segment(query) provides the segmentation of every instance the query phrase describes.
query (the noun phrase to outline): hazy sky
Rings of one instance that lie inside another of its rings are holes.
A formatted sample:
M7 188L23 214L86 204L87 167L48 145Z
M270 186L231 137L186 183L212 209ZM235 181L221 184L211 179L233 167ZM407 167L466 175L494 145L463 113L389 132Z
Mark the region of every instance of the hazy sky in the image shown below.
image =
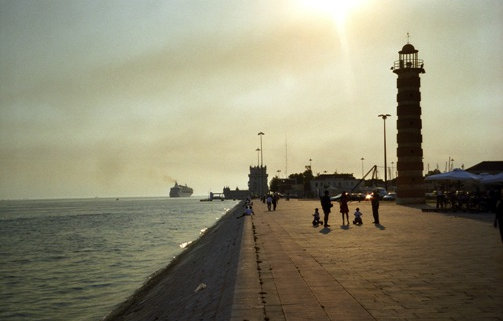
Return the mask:
M314 172L353 173L360 178L363 156L365 171L374 164L383 167L383 121L376 116L384 112L393 115L387 121L388 165L396 161L396 76L390 69L407 39L407 32L425 65L426 73L421 75L424 166L443 170L449 157L454 158L454 167L470 167L483 160L503 160L503 1L351 0L352 7L344 7L345 3L315 0L265 0L67 1L0 1L0 198L92 197L97 196L167 196L174 179L193 187L196 195L220 191L225 186L247 188L249 165L257 165L258 132L263 131L263 157L270 176L302 172L311 157Z

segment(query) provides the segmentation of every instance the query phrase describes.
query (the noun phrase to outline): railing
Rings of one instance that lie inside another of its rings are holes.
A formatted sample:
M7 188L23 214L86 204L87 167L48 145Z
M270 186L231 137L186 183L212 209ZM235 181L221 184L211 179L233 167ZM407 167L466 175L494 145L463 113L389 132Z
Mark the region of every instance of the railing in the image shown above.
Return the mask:
M422 59L414 59L414 60L407 61L409 60L401 60L395 61L393 66L393 70L402 69L415 68L419 69L423 69L424 68L424 64Z

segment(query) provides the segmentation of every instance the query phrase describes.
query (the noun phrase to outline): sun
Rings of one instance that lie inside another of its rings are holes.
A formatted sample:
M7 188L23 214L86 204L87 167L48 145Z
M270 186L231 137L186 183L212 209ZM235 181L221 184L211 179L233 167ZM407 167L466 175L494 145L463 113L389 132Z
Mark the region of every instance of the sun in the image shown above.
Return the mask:
M343 30L347 19L351 12L358 8L362 6L366 0L297 0L302 8L308 11L312 14L318 15L322 15L330 17L336 25L340 33Z

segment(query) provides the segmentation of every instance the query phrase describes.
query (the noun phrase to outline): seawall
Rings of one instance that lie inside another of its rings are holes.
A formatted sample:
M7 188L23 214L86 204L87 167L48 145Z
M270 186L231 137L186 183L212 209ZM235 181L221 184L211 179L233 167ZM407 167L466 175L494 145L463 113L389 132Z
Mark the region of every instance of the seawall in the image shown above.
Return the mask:
M240 249L245 219L235 219L243 210L243 202L240 202L223 216L215 225L211 227L197 240L192 243L165 268L156 273L128 299L113 310L105 319L106 321L133 320L185 320L189 319L200 320L226 320L230 319L240 253Z

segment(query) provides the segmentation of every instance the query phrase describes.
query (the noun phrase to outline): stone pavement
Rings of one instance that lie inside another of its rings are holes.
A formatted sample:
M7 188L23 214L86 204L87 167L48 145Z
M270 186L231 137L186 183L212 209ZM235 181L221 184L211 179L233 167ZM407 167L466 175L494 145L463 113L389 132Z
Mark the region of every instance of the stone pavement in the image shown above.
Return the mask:
M231 320L408 320L503 320L503 246L497 229L492 226L494 216L490 214L466 214L424 213L419 209L381 201L379 227L373 224L369 202L353 202L349 204L351 221L356 206L363 212L363 226L343 226L336 201L329 219L330 228L312 227L311 222L315 206L321 209L319 201L281 200L275 212L268 212L265 204L255 201L254 216L245 218L242 242L231 314Z

